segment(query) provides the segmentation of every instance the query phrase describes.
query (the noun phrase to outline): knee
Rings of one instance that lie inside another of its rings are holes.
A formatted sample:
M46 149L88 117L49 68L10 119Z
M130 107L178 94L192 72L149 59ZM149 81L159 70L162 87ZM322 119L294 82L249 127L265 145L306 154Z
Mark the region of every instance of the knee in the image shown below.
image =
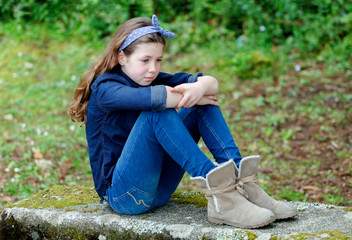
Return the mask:
M176 110L172 108L170 108L163 111L144 111L140 114L140 118L145 118L151 120L157 120L167 118L172 118L178 115Z
M177 114L177 113L176 109L172 108L169 108L163 111L157 112L153 112L154 114L159 115L173 115Z
M140 121L149 123L152 126L175 126L182 123L182 121L180 117L175 109L166 109L168 110L158 112L148 111L142 112L138 120Z
M215 109L219 109L219 106L211 105L201 105L203 106L198 106L198 109L201 110L207 110L211 109L211 110Z
M167 108L166 110L162 111L142 111L141 115L139 116L143 116L158 115L164 115L173 114L177 113L175 109L173 108Z
M198 113L203 114L220 114L221 112L220 107L212 105L202 105L204 106L199 106L198 111Z

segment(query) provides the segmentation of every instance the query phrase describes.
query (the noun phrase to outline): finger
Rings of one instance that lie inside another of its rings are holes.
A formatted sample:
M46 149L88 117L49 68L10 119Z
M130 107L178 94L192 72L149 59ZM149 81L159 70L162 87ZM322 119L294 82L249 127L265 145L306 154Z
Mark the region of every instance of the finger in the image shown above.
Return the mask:
M178 107L188 108L195 104L194 102L195 102L194 96L193 96L187 92L183 94L183 97L179 103Z
M207 97L204 97L202 101L197 103L197 104L202 105L209 105L220 106L220 104L218 102L211 99Z
M209 95L205 97L207 97L207 98L214 101L218 101L217 97L213 95Z
M182 104L180 101L180 107L185 108L189 108L195 105L196 103L194 101L188 100L189 101L184 101Z
M185 90L185 88L183 86L179 85L180 86L177 86L171 89L170 91L176 93L181 93L182 94Z
M177 106L177 108L184 108L187 100L184 96L180 101Z
M209 104L216 106L220 106L220 102L219 104L217 101L213 101Z

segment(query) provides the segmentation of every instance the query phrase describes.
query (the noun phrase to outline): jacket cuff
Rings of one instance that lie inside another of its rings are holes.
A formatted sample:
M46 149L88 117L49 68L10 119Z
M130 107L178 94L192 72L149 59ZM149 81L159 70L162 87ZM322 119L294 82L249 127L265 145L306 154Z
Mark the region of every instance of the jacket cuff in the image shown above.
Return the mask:
M204 73L199 72L195 74L190 76L188 79L189 80L186 82L191 83L197 82L197 78L204 75L202 74Z
M162 111L166 110L166 100L167 94L166 89L164 85L159 85L155 86L151 86L151 107L153 111Z

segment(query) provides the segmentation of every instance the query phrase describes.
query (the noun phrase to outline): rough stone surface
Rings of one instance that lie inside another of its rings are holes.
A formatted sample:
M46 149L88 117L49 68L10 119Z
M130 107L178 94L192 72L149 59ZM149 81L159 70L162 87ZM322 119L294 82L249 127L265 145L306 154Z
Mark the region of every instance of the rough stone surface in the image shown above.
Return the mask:
M207 212L205 207L198 208L192 205L170 202L166 205L142 215L130 216L117 214L106 204L94 203L66 208L58 209L52 207L39 209L23 208L16 207L4 209L1 214L0 231L0 239L98 239L102 240L109 239L257 239L261 240L278 239L352 239L352 216L351 209L329 205L311 203L291 202L299 211L298 216L293 219L276 221L267 227L249 230L229 226L212 224L207 221Z

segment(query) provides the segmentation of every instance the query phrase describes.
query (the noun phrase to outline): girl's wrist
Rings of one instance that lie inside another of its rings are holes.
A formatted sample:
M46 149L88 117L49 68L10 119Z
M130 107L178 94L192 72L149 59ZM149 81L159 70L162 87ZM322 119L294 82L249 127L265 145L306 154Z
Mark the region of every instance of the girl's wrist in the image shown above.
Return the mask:
M198 81L192 84L195 84L197 91L197 92L202 94L202 96L204 96L206 92L206 87L203 81Z
M182 94L174 92L171 92L171 90L172 88L168 86L165 86L167 94L166 101L166 107L169 108L176 108L179 103L180 102L182 98Z

